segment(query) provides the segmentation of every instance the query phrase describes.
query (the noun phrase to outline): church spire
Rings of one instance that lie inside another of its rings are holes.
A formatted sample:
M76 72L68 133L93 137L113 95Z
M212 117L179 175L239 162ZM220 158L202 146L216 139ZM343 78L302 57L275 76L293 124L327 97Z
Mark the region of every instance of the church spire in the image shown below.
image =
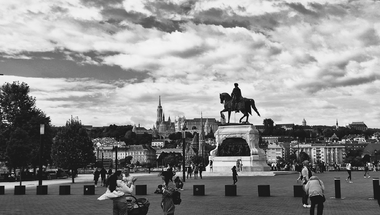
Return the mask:
M157 113L156 126L157 127L159 126L163 119L163 110L161 104L161 98L159 95L159 104L157 109Z

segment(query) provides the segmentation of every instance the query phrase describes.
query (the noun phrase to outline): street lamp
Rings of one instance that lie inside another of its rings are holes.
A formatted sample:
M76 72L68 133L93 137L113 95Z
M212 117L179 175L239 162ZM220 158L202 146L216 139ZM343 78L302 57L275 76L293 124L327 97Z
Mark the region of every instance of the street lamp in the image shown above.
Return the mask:
M183 178L183 182L185 182L185 158L186 160L185 155L185 142L186 134L185 129L182 133L183 144L182 145L182 155L183 153L182 166Z
M183 154L182 164L183 180L184 183L185 181L185 162L186 158L185 153L186 140L185 142L186 136L186 122L184 122L182 130L183 130L182 135L183 142L182 147L182 156Z
M118 167L118 157L117 159L118 151L118 145L114 146L113 149L114 149L116 153L115 158L115 173L117 171Z
M377 168L377 161L378 163L377 158L377 151L375 148L374 153L374 169L377 170L376 166Z
M39 159L39 186L43 185L42 184L42 156L43 150L42 135L44 135L45 126L44 124L40 124L40 142Z
M104 149L102 145L102 157L101 164L103 169L104 165L104 162L103 164L104 156L104 152L103 154L104 150L103 152Z

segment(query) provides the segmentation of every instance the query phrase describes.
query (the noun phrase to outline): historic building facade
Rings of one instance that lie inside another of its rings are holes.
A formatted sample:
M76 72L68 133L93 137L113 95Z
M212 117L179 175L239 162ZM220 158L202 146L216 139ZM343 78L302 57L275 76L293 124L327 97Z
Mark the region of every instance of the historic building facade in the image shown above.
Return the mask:
M165 121L165 117L161 103L161 98L159 95L159 104L157 110L157 116L156 123L153 129L154 130L153 133L154 136L160 138L165 138L172 133L175 133L175 123L171 121L170 116L169 117L167 121Z

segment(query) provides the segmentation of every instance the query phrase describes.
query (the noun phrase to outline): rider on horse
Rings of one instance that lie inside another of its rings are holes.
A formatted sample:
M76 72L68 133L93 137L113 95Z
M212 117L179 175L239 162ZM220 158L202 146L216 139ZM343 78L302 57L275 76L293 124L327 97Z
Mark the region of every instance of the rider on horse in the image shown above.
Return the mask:
M233 90L231 94L232 98L232 107L235 111L236 112L240 111L238 109L238 105L239 103L242 99L243 98L241 92L240 88L238 87L238 83L234 83L235 88Z

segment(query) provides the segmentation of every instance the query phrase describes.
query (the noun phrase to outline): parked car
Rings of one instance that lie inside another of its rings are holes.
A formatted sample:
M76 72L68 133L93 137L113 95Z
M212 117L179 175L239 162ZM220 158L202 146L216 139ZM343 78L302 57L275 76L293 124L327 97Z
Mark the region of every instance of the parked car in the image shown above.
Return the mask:
M43 172L43 177L45 180L58 179L64 179L68 178L68 176L67 172L61 169L47 169L47 170Z
M9 173L1 173L0 176L0 182L14 182L16 180L13 174Z

